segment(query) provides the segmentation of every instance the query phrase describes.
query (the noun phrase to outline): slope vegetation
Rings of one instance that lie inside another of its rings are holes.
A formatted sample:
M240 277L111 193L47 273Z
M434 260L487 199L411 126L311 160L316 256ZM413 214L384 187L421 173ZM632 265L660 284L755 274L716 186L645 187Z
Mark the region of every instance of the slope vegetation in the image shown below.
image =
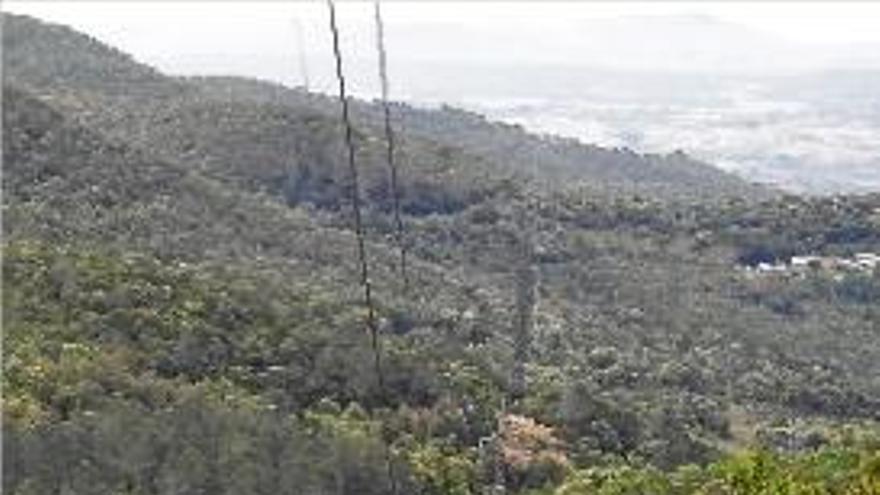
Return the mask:
M368 252L380 327L387 387L379 387L364 327L346 170L334 100L238 78L169 78L74 30L15 16L4 16L3 277L4 493L153 494L388 493L383 438L406 493L478 494L495 479L480 442L499 429L505 482L511 493L871 493L877 485L876 431L880 405L880 269L823 267L827 262L880 252L880 196L804 198L771 196L683 156L648 157L531 135L452 109L432 111L395 106L405 173L403 198L411 281L400 278L377 106L355 101L358 155L364 170ZM527 242L538 279L524 397L499 416L513 363L519 277ZM826 261L795 271L791 257L810 255Z

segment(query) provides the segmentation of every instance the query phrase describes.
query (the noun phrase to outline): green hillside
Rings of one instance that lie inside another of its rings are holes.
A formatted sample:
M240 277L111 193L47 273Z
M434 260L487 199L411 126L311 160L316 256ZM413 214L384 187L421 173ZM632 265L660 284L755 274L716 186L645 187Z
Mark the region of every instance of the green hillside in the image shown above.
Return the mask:
M357 159L363 168L368 250L387 385L379 388L364 317L337 103L329 97L238 78L170 78L83 34L25 17L3 16L3 492L11 494L389 494L385 441L400 493L458 495L482 493L496 480L485 438L500 431L497 456L509 494L880 494L880 269L845 264L866 253L880 253L880 195L818 198L776 195L683 155L646 156L530 134L456 109L422 110L395 103L411 281L406 286L399 273L378 105L355 100ZM524 260L538 277L523 397L502 410L515 357L517 294ZM815 256L811 266L793 267L797 256Z

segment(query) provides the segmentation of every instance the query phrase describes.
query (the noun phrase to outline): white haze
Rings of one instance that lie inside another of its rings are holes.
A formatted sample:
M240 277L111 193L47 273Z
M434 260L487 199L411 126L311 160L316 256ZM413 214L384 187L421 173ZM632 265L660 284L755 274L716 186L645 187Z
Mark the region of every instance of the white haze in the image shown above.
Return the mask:
M754 180L774 182L794 190L820 192L880 190L880 31L880 3L741 3L548 3L424 3L384 2L393 96L419 104L453 103L541 132L561 134L608 146L626 146L640 151L667 152L678 148ZM334 86L325 3L94 2L12 2L4 8L71 25L131 53L141 60L172 74L237 74L299 85L307 71L312 91L333 92ZM372 99L377 94L375 45L371 3L348 2L338 4L350 85L355 94ZM300 65L299 40L304 40L305 68Z

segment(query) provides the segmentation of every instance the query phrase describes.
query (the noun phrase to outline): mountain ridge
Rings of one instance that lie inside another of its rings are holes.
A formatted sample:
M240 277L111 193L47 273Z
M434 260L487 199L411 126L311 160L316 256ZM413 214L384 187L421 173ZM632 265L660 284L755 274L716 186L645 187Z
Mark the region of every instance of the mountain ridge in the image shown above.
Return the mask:
M665 194L662 189L672 190L671 195L701 194L700 188L705 189L704 199L723 195L727 187L734 195L754 193L753 188L736 178L697 162L673 158L644 158L631 153L606 152L599 148L580 145L573 141L541 139L502 124L488 122L480 116L459 111L438 114L416 110L404 105L396 104L402 141L406 141L412 133L412 140L440 141L441 145L478 157L488 157L494 174L534 170L533 163L540 159L549 164L554 162L554 156L564 156L563 161L556 158L557 168L567 175L564 181L580 175L586 180L593 179L605 186L620 184L637 192ZM117 57L117 52L93 48L94 40L90 38L69 38L71 31L49 31L42 39L47 40L59 32L63 32L65 41L58 46L83 44L88 50L111 55L114 59L113 66L124 66L123 73L149 73L148 84L129 88L130 95L118 99L114 89L103 90L100 69L83 64L85 72L92 70L92 75L79 77L94 80L82 81L62 70L61 77L48 81L43 74L33 74L27 65L18 61L29 58L20 52L32 49L10 39L4 52L6 71L11 82L21 81L43 90L62 94L75 87L82 87L98 98L91 104L85 101L86 115L97 116L95 123L106 132L116 132L126 127L117 120L131 114L129 119L137 122L149 120L143 112L160 111L203 98L219 100L217 105L239 97L240 93L228 88L216 88L223 84L194 85L187 82L201 79L177 79L156 76L151 69L142 67L128 57ZM257 81L236 80L235 86L250 85L252 91L267 92L257 98L276 103L283 101L294 111L306 110L321 113L332 123L337 117L332 98L315 95L307 95ZM380 108L375 105L355 101L355 113L360 126L376 137L381 136ZM17 33L38 27L38 21L31 20L17 27L17 17L9 17L7 23L13 28L5 30L5 36L24 36ZM439 131L443 128L458 128L481 131L481 135L465 141L461 132L445 135ZM504 153L510 142L526 142L526 149ZM130 134L137 140L150 134L136 128ZM621 172L615 170L614 162L635 165ZM45 58L43 45L39 45L33 58ZM523 150L535 157L517 161ZM231 82L229 78L203 79L203 84L208 81ZM165 143L158 141L146 144L163 148ZM677 187L675 179L683 179L684 187ZM416 128L420 132L410 133L409 128ZM76 105L67 105L72 110L77 110ZM480 142L497 144L479 146ZM59 103L64 104L64 98L59 96ZM244 100L254 99L245 94ZM148 102L141 106L142 97Z

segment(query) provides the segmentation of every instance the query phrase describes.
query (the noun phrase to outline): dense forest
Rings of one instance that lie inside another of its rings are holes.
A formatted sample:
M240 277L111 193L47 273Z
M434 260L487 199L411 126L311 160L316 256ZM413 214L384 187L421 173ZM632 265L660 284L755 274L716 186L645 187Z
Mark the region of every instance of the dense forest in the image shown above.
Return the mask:
M880 195L801 197L758 186L678 153L648 156L540 135L454 108L428 110L393 104L410 281L399 273L390 184L385 163L381 105L352 99L369 258L381 339L384 387L377 380L363 305L338 104L331 97L237 77L172 78L70 28L9 14L3 16L3 492L12 495L51 494L477 494L499 483L511 494L880 494L880 267ZM523 263L536 273L528 353L516 348ZM512 370L524 361L525 389L511 402Z

